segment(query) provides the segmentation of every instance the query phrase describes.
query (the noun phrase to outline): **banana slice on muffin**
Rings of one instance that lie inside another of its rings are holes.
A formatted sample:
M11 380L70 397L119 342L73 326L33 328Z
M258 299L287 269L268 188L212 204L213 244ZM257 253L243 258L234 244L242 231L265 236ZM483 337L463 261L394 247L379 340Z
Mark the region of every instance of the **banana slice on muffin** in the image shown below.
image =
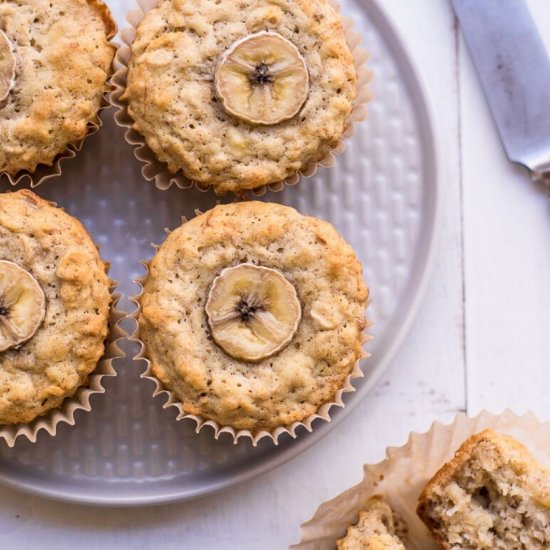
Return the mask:
M0 260L0 352L17 347L32 338L44 320L46 300L42 289L34 277L27 271L12 262Z
M239 40L229 48L222 58L215 72L215 86L217 94L227 112L251 124L272 125L293 118L299 112L306 100L309 92L309 75L305 60L296 46L291 42L275 32L264 31Z
M301 306L295 289L282 273L274 269L246 263L223 270L213 283L208 295L208 299L205 309L212 334L215 341L230 356L244 361L257 362L272 356L288 345L296 333L301 317Z
M2 103L8 96L15 84L16 64L15 49L12 43L3 31L0 29L0 103Z

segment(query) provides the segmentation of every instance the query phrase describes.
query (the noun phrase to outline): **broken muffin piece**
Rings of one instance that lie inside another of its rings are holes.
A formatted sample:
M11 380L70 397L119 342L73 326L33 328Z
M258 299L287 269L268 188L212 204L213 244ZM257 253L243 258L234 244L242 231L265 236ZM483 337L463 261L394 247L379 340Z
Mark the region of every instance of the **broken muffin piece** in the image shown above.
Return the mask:
M417 512L430 531L434 539L446 550L540 550L550 548L550 471L538 464L525 447L511 437L487 430L471 437L460 447L453 459L442 467L431 480L420 495Z
M403 521L396 517L391 509L379 495L368 500L365 507L360 513L358 523L349 527L345 537L337 541L337 550L406 550L401 538L406 532L406 527Z

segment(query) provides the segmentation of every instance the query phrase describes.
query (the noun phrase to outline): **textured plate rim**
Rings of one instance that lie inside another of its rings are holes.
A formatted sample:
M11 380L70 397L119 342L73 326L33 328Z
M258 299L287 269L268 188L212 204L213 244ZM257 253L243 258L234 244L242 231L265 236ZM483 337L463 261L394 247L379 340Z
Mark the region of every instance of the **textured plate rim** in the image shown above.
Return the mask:
M405 313L396 332L392 332L392 338L381 358L370 371L368 378L360 386L356 393L347 400L346 407L333 412L331 422L318 425L312 433L301 434L298 438L282 444L280 450L256 467L246 469L226 479L216 480L200 489L159 491L152 496L148 490L141 495L114 498L98 494L84 495L77 490L63 492L38 481L29 480L27 475L20 477L0 473L0 483L7 487L59 501L85 505L95 505L107 507L131 507L159 505L192 500L208 496L271 471L303 453L334 429L350 414L377 383L408 335L422 303L432 274L438 246L441 221L441 206L442 196L438 174L438 163L439 155L435 129L435 121L423 80L399 32L378 0L355 0L368 15L369 19L384 37L386 45L393 54L407 88L412 90L412 103L424 137L422 152L424 161L425 179L432 187L433 194L425 200L428 204L418 239L424 242L420 255L414 259L410 285L415 289L400 307ZM113 482L113 486L123 486L125 482ZM143 482L143 488L147 487L154 482Z

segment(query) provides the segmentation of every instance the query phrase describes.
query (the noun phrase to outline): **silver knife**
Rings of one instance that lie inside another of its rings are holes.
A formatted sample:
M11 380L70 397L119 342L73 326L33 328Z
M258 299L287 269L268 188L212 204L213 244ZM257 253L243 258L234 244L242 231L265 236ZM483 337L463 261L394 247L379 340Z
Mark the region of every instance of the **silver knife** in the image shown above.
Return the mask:
M531 172L534 180L550 185L550 59L524 0L451 0L487 98L508 158L513 162L526 166Z

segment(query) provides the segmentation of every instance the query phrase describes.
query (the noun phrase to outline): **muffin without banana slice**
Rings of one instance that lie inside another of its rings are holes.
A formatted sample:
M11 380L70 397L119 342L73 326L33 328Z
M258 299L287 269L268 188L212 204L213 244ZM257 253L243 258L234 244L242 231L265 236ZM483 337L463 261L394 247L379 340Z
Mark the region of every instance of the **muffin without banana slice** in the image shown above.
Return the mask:
M452 460L444 466L430 481L419 498L418 514L427 526L435 540L446 550L541 550L550 548L550 471L538 464L525 447L510 437L487 430L473 436L462 445Z
M85 384L104 352L104 342L107 336L111 298L106 266L88 233L76 219L27 190L0 194L0 425L27 423L61 405L65 398L72 396L81 385Z
M245 202L219 206L185 223L169 235L150 264L140 301L139 332L152 373L181 403L183 412L239 430L249 430L253 433L287 426L311 416L325 403L332 402L361 357L368 291L362 279L362 268L353 251L330 224L301 214L289 207L259 202Z
M370 499L360 513L358 523L349 527L345 537L337 541L337 550L405 550L402 539L406 531L406 527L403 521L395 518L392 510L378 495Z
M352 53L347 43L342 18L327 0L242 0L236 5L234 0L166 0L148 13L138 26L128 69L127 87L122 98L127 103L134 129L141 133L147 144L173 175L181 170L186 177L204 186L213 186L218 193L230 191L238 193L290 178L323 159L340 144L357 94L357 74Z
M97 114L102 104L107 79L110 74L115 48L109 41L116 31L116 26L107 7L99 0L14 0L0 2L0 174L5 173L12 177L25 170L33 174L39 164L51 166L57 155L66 151L68 146L77 143L87 135L89 123L97 124Z

